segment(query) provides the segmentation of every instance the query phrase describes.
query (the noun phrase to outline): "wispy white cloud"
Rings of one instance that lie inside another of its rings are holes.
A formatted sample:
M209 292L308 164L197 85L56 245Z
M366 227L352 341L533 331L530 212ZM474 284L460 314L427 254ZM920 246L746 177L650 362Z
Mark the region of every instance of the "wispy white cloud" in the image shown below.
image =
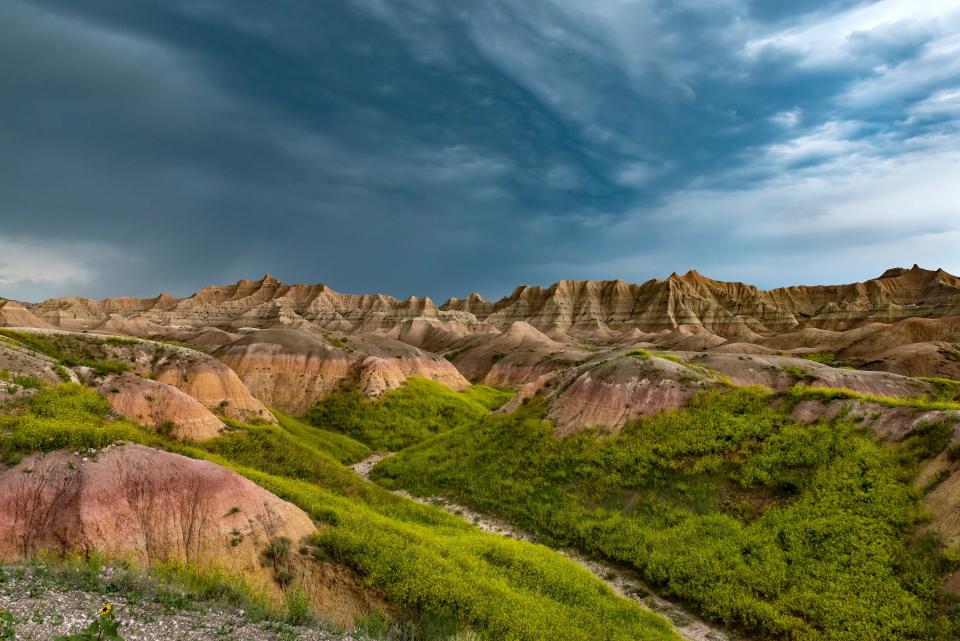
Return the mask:
M66 242L35 238L0 236L0 283L5 297L15 297L21 294L28 294L34 299L47 293L67 294L70 287L86 287L101 274L105 264L129 261L127 257L117 249L103 242Z
M800 56L802 66L814 67L862 64L858 49L862 50L865 40L874 39L885 40L888 46L899 40L912 39L918 33L947 33L960 22L960 7L955 0L883 0L861 4L843 12L828 14L814 14L811 19L778 31L756 37L745 43L745 53L755 56L768 49L777 49Z
M960 119L960 88L951 88L939 91L927 98L912 106L909 110L909 122L915 122L938 116L949 116Z

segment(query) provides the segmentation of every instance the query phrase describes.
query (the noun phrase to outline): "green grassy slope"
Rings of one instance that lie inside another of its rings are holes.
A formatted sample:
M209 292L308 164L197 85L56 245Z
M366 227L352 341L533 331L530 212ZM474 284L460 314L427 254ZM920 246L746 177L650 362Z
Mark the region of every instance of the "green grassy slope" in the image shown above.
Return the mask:
M633 423L619 436L601 439L593 431L562 439L554 437L537 400L510 416L490 416L477 425L450 431L384 460L373 473L387 487L402 487L421 495L445 494L488 513L499 514L556 544L567 545L632 565L654 583L689 602L708 617L745 628L757 638L843 641L957 638L957 624L938 617L937 587L949 564L930 541L915 541L912 533L921 513L917 492L910 486L919 458L947 445L935 429L923 429L899 446L883 446L853 423L842 420L808 426L791 425L788 416L772 408L770 395L762 389L741 389L726 393L705 393L695 398L686 409Z
M272 411L281 427L299 440L331 455L343 464L351 464L361 460L370 455L371 451L369 447L341 433L322 429L273 409Z
M379 400L366 399L358 389L352 388L333 393L319 400L306 414L306 420L317 427L345 434L375 449L395 451L431 437L443 431L474 423L492 409L508 401L512 392L485 386L474 386L462 392L456 392L438 383L423 378L412 378L399 388L385 393Z
M436 620L449 620L477 631L482 639L524 641L619 641L676 639L665 620L612 593L603 583L568 560L544 547L480 533L475 527L439 509L409 501L361 479L331 455L282 427L234 424L230 433L201 445L174 443L112 416L102 396L77 385L64 385L43 390L23 407L0 420L0 451L9 462L31 451L102 446L117 439L138 442L226 465L307 511L322 527L306 552L345 563L367 576L371 586L411 615Z

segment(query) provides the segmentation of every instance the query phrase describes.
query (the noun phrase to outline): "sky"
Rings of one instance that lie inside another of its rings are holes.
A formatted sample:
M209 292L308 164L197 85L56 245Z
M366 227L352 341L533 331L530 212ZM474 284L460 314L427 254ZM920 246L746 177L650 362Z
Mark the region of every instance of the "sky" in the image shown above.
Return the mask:
M889 267L919 264L960 274L960 0L805 1L739 0L95 0L3 0L0 4L0 297L34 301L53 296L187 294L203 286L270 274L287 282L324 282L339 291L429 295L438 301L475 291L495 299L522 283L547 285L559 279L616 278L637 282L688 270L765 287L850 282L875 277Z

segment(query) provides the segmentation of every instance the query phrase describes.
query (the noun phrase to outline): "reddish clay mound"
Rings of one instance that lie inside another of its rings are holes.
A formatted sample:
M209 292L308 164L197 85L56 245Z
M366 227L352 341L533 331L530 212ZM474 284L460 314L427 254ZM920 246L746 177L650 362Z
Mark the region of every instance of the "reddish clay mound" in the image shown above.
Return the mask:
M368 590L361 579L347 568L300 555L297 551L300 540L316 531L309 515L237 474L212 463L136 445L109 446L88 459L66 451L30 456L13 468L0 471L0 560L24 559L39 553L98 552L144 565L177 561L201 568L217 568L240 576L278 600L283 593L273 568L263 566L264 550L278 542L289 539L290 584L305 588L317 610L346 626L373 607L390 608Z
M629 354L585 366L573 374L574 379L556 382L557 390L551 398L550 418L555 420L558 434L568 434L590 427L605 426L617 431L629 420L679 408L698 391L713 383L713 376L706 370L655 356L635 356ZM535 391L535 385L524 391Z
M235 571L254 572L260 567L260 550L271 541L284 536L295 542L315 531L308 515L235 473L214 464L138 445L123 445L106 448L90 459L65 451L30 456L15 467L0 473L0 522L8 525L0 531L0 559L22 558L39 552L98 551L147 563L174 561L215 564Z

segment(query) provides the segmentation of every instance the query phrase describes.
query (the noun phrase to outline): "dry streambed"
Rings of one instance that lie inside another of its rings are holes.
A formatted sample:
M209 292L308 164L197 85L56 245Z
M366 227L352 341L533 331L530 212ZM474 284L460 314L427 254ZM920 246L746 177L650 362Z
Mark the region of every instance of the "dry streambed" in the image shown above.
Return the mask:
M689 641L734 641L735 637L708 624L680 606L654 593L649 586L630 572L615 566L587 558L572 550L562 549L557 551L597 576L618 594L635 601L647 608L663 615L669 620L678 634ZM526 541L535 542L536 536L518 529L503 520L488 516L440 497L420 498L399 490L394 493L417 502L433 505L469 521L485 532ZM389 453L375 453L351 467L367 481L374 466L389 455Z

